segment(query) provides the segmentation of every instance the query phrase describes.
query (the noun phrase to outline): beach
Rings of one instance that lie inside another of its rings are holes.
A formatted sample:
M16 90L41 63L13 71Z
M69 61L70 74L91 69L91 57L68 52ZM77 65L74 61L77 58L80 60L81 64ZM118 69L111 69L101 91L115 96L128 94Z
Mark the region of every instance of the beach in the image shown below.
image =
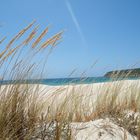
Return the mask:
M107 140L111 139L116 140L123 139L132 140L136 140L136 136L132 135L127 129L120 125L116 122L116 118L121 120L123 118L118 118L114 115L119 111L124 114L124 118L131 122L140 117L140 113L135 110L136 107L138 110L140 93L139 91L140 85L140 80L123 80L119 81L101 83L81 84L72 84L68 85L54 86L39 84L29 84L1 85L0 91L2 92L5 91L5 94L9 94L9 93L15 86L19 86L19 92L23 92L26 88L32 97L33 94L35 97L30 99L36 99L36 103L41 106L41 110L40 115L45 114L48 120L67 121L70 116L70 120L71 134L72 139L77 140L93 140L93 138L97 140L100 139ZM131 106L136 99L137 106ZM112 112L113 115L111 117L109 112Z
M132 135L129 131L116 123L112 116L110 119L109 116L102 114L105 116L100 116L100 109L105 113L105 111L111 111L112 106L114 111L119 108L124 114L126 118L137 116L134 118L140 117L140 114L133 109L133 107L129 109L123 106L126 104L131 105L131 101L137 99L140 95L139 89L140 85L140 80L121 80L123 81L118 81L102 83L84 84L75 85L75 84L60 86L51 86L40 84L29 84L28 86L30 93L36 93L37 100L39 103L43 103L42 110L41 114L51 114L47 116L49 120L49 116L52 120L53 118L58 119L58 121L66 120L71 114L71 121L70 125L72 132L72 139L81 140L93 140L93 138L97 140L100 139L107 140L111 139L116 140L123 139L132 140L137 138ZM1 91L5 89L6 86L9 86L9 90L11 85L1 85ZM28 85L20 85L21 90ZM8 89L7 92L8 94Z
M86 140L100 139L107 140L111 139L116 140L123 139L132 140L137 138L131 134L124 128L116 124L116 122L111 119L106 117L99 119L90 118L91 120L89 121L84 118L84 114L89 114L93 112L96 112L98 107L97 106L101 104L104 106L104 98L109 100L107 100L107 102L115 95L114 103L115 101L117 105L122 105L127 102L125 101L131 102L133 96L135 99L140 94L139 92L140 80L121 80L123 81L118 81L102 83L101 83L74 85L55 86L39 85L39 95L43 96L42 100L47 100L46 104L47 108L51 111L52 116L54 116L62 112L66 112L69 114L73 114L73 119L75 120L76 115L73 113L77 112L81 113L81 118L84 122L78 122L74 121L71 126L72 128L72 132L74 137L73 139L79 140L83 140L88 139ZM125 115L131 118L135 113L140 118L140 114L135 112L132 110L124 110L124 112L126 111ZM134 92L133 90L137 91L138 92ZM31 85L34 86L38 86L36 85ZM99 103L100 101L101 99L101 103Z
M52 100L54 104L51 104L52 107L53 105L59 107L66 99L68 103L69 102L73 100L74 98L78 101L79 100L81 100L80 104L85 106L86 109L86 105L91 105L93 108L93 104L96 105L96 101L97 101L99 97L101 100L102 96L108 96L108 97L115 94L116 96L117 94L117 101L119 102L123 102L130 99L132 95L137 97L139 94L139 92L138 91L134 93L133 92L133 87L136 91L139 88L140 84L140 80L123 80L119 81L109 82L102 83L84 84L78 84L59 86L55 86L41 85L43 84L37 85L29 85L32 87L30 88L36 90L34 89L38 88L38 94L42 99L47 100L48 103L52 103ZM90 111L90 108L89 109Z

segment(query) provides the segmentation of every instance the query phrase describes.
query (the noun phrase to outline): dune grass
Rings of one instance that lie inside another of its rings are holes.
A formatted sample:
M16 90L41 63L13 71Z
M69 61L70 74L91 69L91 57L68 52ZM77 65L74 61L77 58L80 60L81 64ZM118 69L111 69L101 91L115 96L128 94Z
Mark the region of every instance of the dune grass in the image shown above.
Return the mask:
M1 47L0 58L0 70L1 80L9 79L14 80L12 84L6 85L0 84L0 139L8 139L12 140L25 139L33 139L31 138L37 139L36 132L42 139L46 136L52 134L47 132L50 126L58 124L56 120L51 120L47 122L48 128L39 132L36 131L39 126L40 130L43 126L39 125L47 121L44 116L42 110L44 104L39 97L40 96L38 90L38 84L35 88L28 83L27 79L34 78L41 78L42 74L42 70L46 66L43 66L41 70L39 69L40 65L40 61L44 64L41 59L37 62L35 61L36 56L41 56L46 49L49 51L45 53L47 57L50 52L59 42L62 37L62 31L56 34L49 38L45 39L46 34L48 33L49 27L47 27L39 36L37 32L38 30L38 26L35 26L35 21L20 31L7 43L6 47ZM59 132L56 132L61 128L59 123L56 128L56 129L53 133L54 138L56 135L56 139L59 139ZM5 40L5 36L0 42L2 44ZM38 70L39 74L36 73L36 69ZM46 60L46 56L42 59ZM42 44L42 40L46 40L43 42ZM45 133L42 132L45 131Z
M42 89L41 85L32 85L28 83L27 79L34 78L42 78L43 73L46 69L44 62L54 47L58 44L62 37L63 31L56 34L49 38L45 39L45 36L48 34L49 26L38 35L38 31L39 27L35 25L35 21L23 29L16 35L11 39L5 47L1 49L0 54L0 74L2 80L9 79L15 80L13 84L7 85L0 84L0 139L21 140L35 139L39 138L43 140L48 139L61 140L59 139L70 140L71 138L71 131L72 131L70 126L71 122L86 122L97 119L102 118L109 118L118 125L124 128L129 131L132 135L137 136L139 140L140 138L140 82L131 83L127 83L126 81L119 81L118 79L114 78L115 79L113 83L107 83L98 85L95 87L87 85L68 85L63 87L59 87L54 90L50 93L46 89ZM36 61L36 57L41 56L45 51L45 58L41 57L37 63ZM5 40L5 36L0 42L1 46ZM126 76L130 75L128 73Z

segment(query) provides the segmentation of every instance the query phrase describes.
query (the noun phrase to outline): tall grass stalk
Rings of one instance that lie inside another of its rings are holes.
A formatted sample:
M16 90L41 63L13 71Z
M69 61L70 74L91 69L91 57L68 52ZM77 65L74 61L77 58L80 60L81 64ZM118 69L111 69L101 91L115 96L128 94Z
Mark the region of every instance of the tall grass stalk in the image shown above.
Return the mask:
M37 78L41 78L43 74L44 70L46 70L45 64L42 60L46 60L46 57L41 57L44 51L47 54L43 55L48 57L54 47L58 44L62 37L63 31L60 32L47 39L44 42L44 38L48 32L49 27L45 28L37 38L39 26L34 26L35 22L33 22L30 24L14 36L8 43L0 52L0 72L1 80L12 79L13 83L6 85L0 84L0 139L20 140L37 139L51 139L57 140L64 139L70 140L72 136L71 135L71 122L86 122L97 119L102 118L109 118L117 124L129 131L133 135L137 136L139 140L140 136L139 132L140 128L140 117L138 114L135 118L135 113L140 113L140 86L138 81L132 82L128 82L124 80L120 81L116 77L116 73L113 75L114 81L110 83L106 83L90 85L68 85L60 87L54 87L49 91L45 86L37 84L36 85L29 83L27 79ZM1 45L7 39L3 38L0 42ZM132 115L129 116L129 112L133 111ZM127 77L130 73L124 75ZM37 62L37 58L40 58Z

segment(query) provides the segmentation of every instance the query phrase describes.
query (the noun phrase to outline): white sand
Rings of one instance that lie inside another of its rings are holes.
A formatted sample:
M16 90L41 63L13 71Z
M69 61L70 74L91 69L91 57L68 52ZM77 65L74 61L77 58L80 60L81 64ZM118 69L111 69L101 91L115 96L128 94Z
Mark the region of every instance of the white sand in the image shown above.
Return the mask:
M92 106L97 104L96 103L97 99L101 97L101 95L106 94L112 95L111 91L117 91L117 93L114 93L118 95L118 102L122 102L126 99L132 98L131 97L131 89L134 88L134 90L140 86L140 80L126 80L124 81L115 82L103 83L87 84L79 85L59 86L52 86L40 85L40 89L41 93L46 93L46 95L45 95L49 100L49 102L55 101L51 105L51 107L56 108L60 108L57 106L61 106L63 102L67 99L67 102L69 102L69 104L67 104L67 109L70 113L72 106L72 101L74 97L76 102L80 101L80 104L79 109L81 105L84 108L88 107L87 111L94 111L91 109L95 108ZM92 121L84 123L85 122L77 123L72 123L72 135L74 140L101 140L99 139L106 140L125 140L123 139L130 140L136 140L137 138L131 135L128 131L112 122L108 119L101 119L93 121ZM139 96L137 95L140 94L139 90L136 90L135 96ZM117 90L114 89L118 88L117 89Z
M136 137L132 136L128 131L121 127L120 127L112 122L107 118L108 119L101 119L84 123L73 123L72 126L72 135L74 140L136 140Z
M68 110L71 109L71 106L75 100L75 102L80 102L80 105L86 108L93 109L93 105L95 106L97 100L105 95L107 95L109 100L109 96L110 98L112 94L117 94L117 98L118 102L122 102L127 99L131 98L132 92L132 87L136 92L134 93L133 91L133 95L137 96L140 94L139 90L135 90L137 88L139 88L140 84L140 80L124 80L126 81L122 81L103 83L86 84L76 85L57 86L55 86L39 85L39 95L43 97L43 98L41 99L45 101L47 98L46 104L47 104L54 108L59 106L66 101L67 101L67 106L69 106ZM35 85L33 85L34 87L35 89ZM91 106L92 108L89 107Z
M102 98L103 95L111 95L112 91L116 93L118 102L122 102L126 99L132 98L131 97L132 92L132 88L134 89L139 88L140 84L140 80L124 80L126 81L122 81L103 83L86 84L76 85L57 86L39 85L30 85L30 90L33 94L35 89L39 90L38 91L38 95L41 97L37 100L44 101L46 105L44 112L45 111L50 107L52 109L52 113L55 115L56 112L63 107L68 111L72 113L74 106L71 105L75 105L78 101L79 105L77 108L85 108L87 112L93 111L95 106L96 106L96 102L98 98ZM109 139L116 140L126 139L129 140L136 139L126 130L118 126L109 120L108 119L104 120L99 119L101 120L92 121L85 123L72 123L73 133L77 133L73 135L76 136L72 139L79 140L96 140L100 139L105 140L111 140ZM136 90L135 94L133 91L134 96L138 96L140 94L139 90ZM3 90L5 86L1 86L1 91Z
M70 111L72 111L72 106L70 105L74 104L79 103L79 109L81 105L82 107L87 109L88 112L93 111L93 110L96 105L97 100L101 98L105 95L106 96L107 95L109 101L109 96L110 98L113 93L117 94L117 98L118 102L122 102L127 99L131 98L132 93L132 89L134 89L134 90L140 86L140 80L124 80L126 81L109 82L103 83L85 84L75 85L55 86L41 85L36 85L34 84L29 86L30 93L34 93L35 90L38 91L38 94L40 98L38 100L44 101L46 105L46 107L50 107L53 108L53 112L54 112L66 102L65 106L67 106L67 110ZM135 97L139 95L140 93L137 89L135 93L133 92L135 95ZM0 90L1 91L4 89L5 85L3 87L2 85ZM5 86L9 86L10 88L10 84Z

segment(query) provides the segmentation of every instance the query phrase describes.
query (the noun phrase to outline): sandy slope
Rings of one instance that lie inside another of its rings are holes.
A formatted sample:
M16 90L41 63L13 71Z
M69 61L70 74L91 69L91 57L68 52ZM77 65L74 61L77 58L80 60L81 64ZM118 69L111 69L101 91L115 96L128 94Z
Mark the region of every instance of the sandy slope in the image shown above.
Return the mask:
M135 89L139 87L140 85L140 80L126 80L124 81L111 82L103 83L85 84L77 85L73 85L57 86L39 85L29 85L29 89L30 93L34 93L34 91L37 91L37 93L40 98L37 99L42 101L43 103L43 100L46 104L46 107L50 107L53 108L53 112L55 112L57 108L61 106L64 102L67 102L66 106L69 108L66 108L70 111L72 108L71 104L76 104L76 102L79 102L79 105L84 107L82 108L88 108L88 111L92 111L89 109L94 109L92 105L96 106L96 101L101 98L105 95L110 96L115 93L117 96L117 98L118 102L122 102L127 99L131 98L131 95L132 89ZM136 90L137 92L133 93L136 96L138 96L139 92L138 94L139 90ZM2 91L5 87L5 86L4 84L2 87L1 85L0 91ZM10 89L10 85L6 85L7 86L9 86L9 90ZM24 88L24 84L22 89L22 86L21 87L22 90Z
M72 135L74 140L136 140L136 137L132 136L128 131L121 127L120 127L112 122L107 118L108 119L99 119L97 120L84 123L73 123L72 126Z
M73 111L72 108L73 101L78 102L79 102L79 109L82 105L82 108L87 108L87 112L88 110L89 112L94 109L93 105L95 106L98 98L101 98L101 96L107 94L107 95L111 95L113 90L113 92L118 91L114 94L118 94L117 98L118 102L122 102L127 98L131 98L131 94L132 88L138 88L140 85L140 80L127 80L123 81L104 83L86 84L78 85L74 85L58 86L38 85L29 85L29 89L33 94L37 89L39 97L41 97L37 99L46 104L46 106L44 109L45 112L49 106L52 110L52 112L55 116L55 114L58 110L58 108L64 107L64 103L66 100L66 110L70 112ZM97 120L84 123L72 123L72 132L75 140L86 140L84 139L91 140L100 140L98 139L107 140L122 140L126 139L127 140L131 140L136 139L126 130L118 126L112 122L108 119L104 120L101 119ZM5 87L6 86L1 86L1 92ZM135 95L140 94L139 92L137 93L136 91ZM10 85L6 85L9 86L10 89Z
M46 100L47 98L47 104L51 104L49 105L54 108L59 106L66 101L67 101L67 105L70 106L74 100L72 99L75 99L75 102L80 102L80 105L84 105L82 106L86 108L86 106L88 107L92 106L93 109L93 103L95 106L97 99L98 99L105 95L110 96L115 93L117 96L117 98L118 102L122 102L126 99L127 99L131 98L132 90L132 88L136 89L137 88L140 86L140 80L126 80L124 81L113 82L103 83L87 84L75 85L59 86L55 86L39 85L39 95L44 97L42 99ZM138 96L139 92L138 94L139 90L136 90L137 92L133 93L136 96ZM53 101L53 105L52 103ZM69 107L68 109L70 109ZM35 88L35 85L34 86Z
M112 95L111 91L115 90L117 88L118 101L119 101L123 102L127 97L127 99L131 98L131 91L132 87L134 88L138 88L140 84L140 80L128 80L124 81L106 83L102 83L78 85L60 86L49 86L41 85L40 87L41 93L47 93L46 95L50 102L54 101L53 105L50 105L54 108L59 106L65 100L70 103L69 104L67 108L69 112L70 111L72 107L71 106L73 98L79 98L80 104L84 108L88 107L88 112L90 109L90 105L91 105L93 109L93 104L95 105L96 104L96 100L102 96L100 95L107 94ZM84 123L72 123L72 130L73 139L78 140L106 140L132 140L136 140L136 137L132 136L128 131L112 122L108 119L100 119L98 120L92 121ZM135 96L140 93L135 93L136 94ZM115 89L113 88L116 87Z

